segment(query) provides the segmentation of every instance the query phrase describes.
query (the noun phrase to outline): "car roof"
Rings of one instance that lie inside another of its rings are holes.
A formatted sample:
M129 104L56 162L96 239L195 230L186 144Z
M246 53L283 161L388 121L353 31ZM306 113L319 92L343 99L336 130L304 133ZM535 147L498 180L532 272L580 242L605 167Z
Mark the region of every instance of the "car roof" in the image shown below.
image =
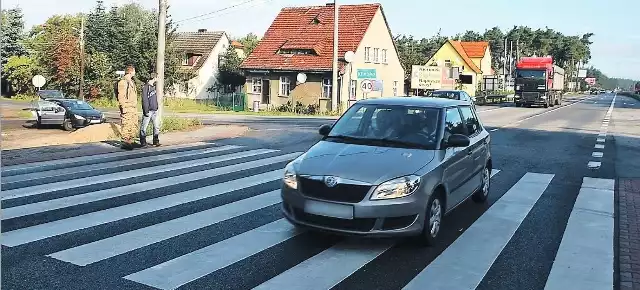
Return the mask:
M436 90L432 92L456 92L460 93L458 92L463 92L463 90Z
M456 100L440 98L426 97L417 97L391 97L368 99L358 101L359 104L387 105L414 106L419 107L442 108L457 106L470 106L467 102Z

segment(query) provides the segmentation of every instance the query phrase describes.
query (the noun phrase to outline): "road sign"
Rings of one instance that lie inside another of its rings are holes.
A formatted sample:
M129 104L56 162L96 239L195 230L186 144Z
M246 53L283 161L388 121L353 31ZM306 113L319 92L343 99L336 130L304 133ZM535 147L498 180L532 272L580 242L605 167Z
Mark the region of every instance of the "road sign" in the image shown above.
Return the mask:
M578 78L586 78L587 74L587 70L585 69L580 69L578 72Z
M375 79L376 77L376 69L358 69L357 72L357 78L360 79Z
M439 89L441 88L444 76L443 67L431 66L424 66L412 65L411 88L414 89Z
M364 93L368 93L372 91L373 89L373 82L370 80L363 80L361 83L360 87Z
M37 75L32 78L32 83L35 87L39 89L45 85L46 83L46 79L41 75Z
M591 85L595 85L596 83L596 78L590 77L592 78L586 78L584 79L587 84Z

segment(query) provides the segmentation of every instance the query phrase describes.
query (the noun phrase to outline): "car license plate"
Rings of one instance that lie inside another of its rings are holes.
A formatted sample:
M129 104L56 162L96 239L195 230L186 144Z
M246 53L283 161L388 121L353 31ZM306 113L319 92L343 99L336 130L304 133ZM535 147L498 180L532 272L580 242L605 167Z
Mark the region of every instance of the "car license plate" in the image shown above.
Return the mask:
M353 219L353 206L340 204L323 202L311 200L307 200L305 203L304 210L306 213L323 216L330 217L345 219Z
M99 123L102 121L100 120L91 120L90 123L93 124Z

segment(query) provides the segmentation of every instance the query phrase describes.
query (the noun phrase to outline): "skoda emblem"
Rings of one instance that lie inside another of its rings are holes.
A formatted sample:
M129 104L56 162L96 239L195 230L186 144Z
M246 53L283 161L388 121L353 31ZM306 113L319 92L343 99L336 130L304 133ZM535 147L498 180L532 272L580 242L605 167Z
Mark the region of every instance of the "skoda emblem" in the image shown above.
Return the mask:
M338 181L336 177L332 176L328 176L326 177L325 177L324 181L327 187L335 187L338 183Z

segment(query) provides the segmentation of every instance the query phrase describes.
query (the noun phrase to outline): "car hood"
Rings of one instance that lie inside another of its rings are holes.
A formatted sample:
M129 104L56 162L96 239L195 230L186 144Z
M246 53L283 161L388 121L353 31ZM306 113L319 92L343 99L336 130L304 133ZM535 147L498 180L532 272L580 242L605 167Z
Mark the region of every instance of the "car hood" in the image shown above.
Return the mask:
M299 175L334 176L373 184L377 184L394 178L412 174L422 168L434 159L435 154L433 150L414 149L390 147L383 147L355 144L340 143L336 142L320 141L311 148L297 160L296 168Z

